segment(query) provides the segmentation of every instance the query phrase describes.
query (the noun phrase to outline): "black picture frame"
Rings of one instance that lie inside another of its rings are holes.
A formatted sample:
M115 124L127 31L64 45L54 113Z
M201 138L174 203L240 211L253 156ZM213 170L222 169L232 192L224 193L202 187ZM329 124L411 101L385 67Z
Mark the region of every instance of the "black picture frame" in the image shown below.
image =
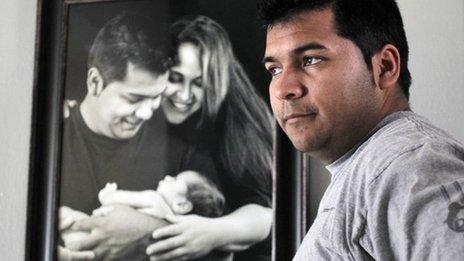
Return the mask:
M55 251L57 239L57 219L60 171L62 122L65 76L66 67L65 63L67 48L67 23L69 7L73 5L109 2L137 2L141 0L39 0L38 5L36 46L35 83L33 94L33 106L28 204L26 246L26 260L56 260ZM309 158L295 150L283 132L277 127L274 138L273 201L274 214L272 260L290 260L309 227L309 209L308 190ZM259 61L264 49L264 29L260 29L261 43L255 43L253 48L244 48L246 52L241 63L249 64L257 73L250 77L252 81L260 84L260 92L267 100L267 79ZM216 8L225 8L223 12L216 13L216 17L225 17L234 8L256 8L256 2L244 0L228 0L212 6ZM198 2L199 9L208 7L215 0L189 0L190 3ZM235 27L236 32L243 32L243 27L239 20L248 21L245 19L237 19L230 22L230 27ZM253 26L258 27L259 21L256 17ZM233 42L236 52L240 45ZM181 0L165 0L171 3ZM239 15L243 18L246 12ZM251 59L250 56L254 56L256 60Z

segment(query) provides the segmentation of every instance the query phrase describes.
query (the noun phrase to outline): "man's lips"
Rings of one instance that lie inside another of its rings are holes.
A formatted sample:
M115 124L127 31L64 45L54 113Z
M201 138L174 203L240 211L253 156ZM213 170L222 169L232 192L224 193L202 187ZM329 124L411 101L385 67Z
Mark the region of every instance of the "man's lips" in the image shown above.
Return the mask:
M286 123L291 123L296 122L302 119L309 117L313 117L317 114L313 112L308 112L310 113L294 113L288 114L283 117L283 122Z
M143 120L142 119L134 118L125 118L121 120L125 128L129 130L135 129Z

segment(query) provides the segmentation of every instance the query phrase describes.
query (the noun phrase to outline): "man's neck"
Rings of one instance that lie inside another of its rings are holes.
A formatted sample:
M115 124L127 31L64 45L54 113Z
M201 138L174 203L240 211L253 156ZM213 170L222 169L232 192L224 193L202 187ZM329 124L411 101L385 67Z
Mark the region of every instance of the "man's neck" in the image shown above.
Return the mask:
M321 160L325 164L330 164L337 160L350 151L354 148L358 146L365 140L367 136L371 135L374 130L379 123L388 116L394 113L401 111L409 110L409 103L406 98L403 97L402 99L393 99L386 102L377 115L378 116L372 117L372 121L364 122L362 126L352 126L359 129L360 131L355 133L356 136L349 139L347 139L345 143L341 143L338 141L331 140L332 145L326 146L327 150L323 150L310 153L310 155Z
M94 109L95 105L94 106L93 102L90 97L86 96L84 100L82 102L79 107L80 112L84 121L85 125L93 132L101 135L102 133L103 132L99 131L97 121L98 123L97 116L95 113L96 110Z

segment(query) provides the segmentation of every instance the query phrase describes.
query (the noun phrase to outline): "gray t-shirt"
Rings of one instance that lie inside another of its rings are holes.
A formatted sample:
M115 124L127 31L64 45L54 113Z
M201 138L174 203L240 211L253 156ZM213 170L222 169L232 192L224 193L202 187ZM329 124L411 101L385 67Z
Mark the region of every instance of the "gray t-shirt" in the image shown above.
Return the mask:
M294 258L295 261L306 260L464 260L464 148L460 143L441 130L433 126L425 119L410 111L404 111L389 115L357 146L345 155L327 167L333 177L320 203L317 217L303 241Z

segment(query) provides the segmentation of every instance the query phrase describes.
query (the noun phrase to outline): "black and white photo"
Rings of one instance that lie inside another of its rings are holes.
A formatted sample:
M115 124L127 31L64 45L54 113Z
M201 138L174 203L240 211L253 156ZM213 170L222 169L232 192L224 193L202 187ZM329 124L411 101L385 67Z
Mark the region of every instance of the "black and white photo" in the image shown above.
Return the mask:
M271 260L272 192L272 137L274 125L263 89L255 85L263 71L256 72L253 63L249 65L242 62L255 57L257 53L247 53L246 45L257 45L257 39L232 39L241 37L235 21L226 21L219 6L206 7L189 0L182 4L175 1L74 1L67 5L65 40L64 85L59 185L57 257L61 260ZM230 34L222 23L230 25L236 33Z

